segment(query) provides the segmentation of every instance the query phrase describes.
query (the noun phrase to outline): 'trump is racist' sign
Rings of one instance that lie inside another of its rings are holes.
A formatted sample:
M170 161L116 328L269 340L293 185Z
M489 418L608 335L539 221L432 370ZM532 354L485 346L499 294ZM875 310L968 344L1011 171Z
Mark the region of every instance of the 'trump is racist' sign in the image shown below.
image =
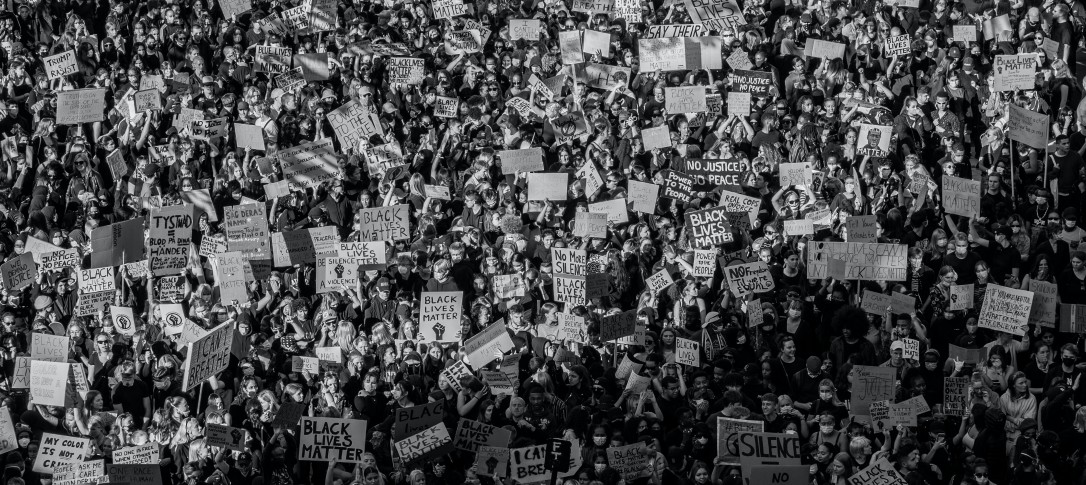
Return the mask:
M361 463L365 451L367 424L365 420L335 418L303 417L301 423L301 432L299 436L299 460L308 461L333 461L355 463Z

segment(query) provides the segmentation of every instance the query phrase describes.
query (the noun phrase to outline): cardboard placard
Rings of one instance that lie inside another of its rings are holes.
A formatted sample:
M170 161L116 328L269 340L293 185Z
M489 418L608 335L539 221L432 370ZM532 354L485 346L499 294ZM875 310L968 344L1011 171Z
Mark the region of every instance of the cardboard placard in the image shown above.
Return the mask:
M643 452L643 443L635 443L633 444L615 447L608 447L606 450L608 463L609 467L617 471L627 482L631 482L640 478L650 476L650 471L649 464L651 456Z
M425 342L459 342L461 338L461 321L463 310L463 301L464 295L462 291L452 292L422 292L418 338Z
M947 213L969 217L975 217L979 214L981 193L980 181L962 178L944 174L942 180L943 208Z
M225 137L227 133L227 118L214 118L216 119L193 120L191 127L191 139L211 142L213 139Z
M974 307L974 284L968 284L966 285L951 285L950 290L950 302L948 308L950 310L966 310Z
M779 164L780 181L780 186L810 186L812 182L813 177L811 164L807 162L799 162L795 163L783 163Z
M232 322L226 322L215 328L189 345L185 365L182 388L186 390L192 389L210 377L224 370L229 363L232 340L234 330Z
M376 114L371 112L367 107L352 99L333 111L329 111L325 116L334 131L342 149L353 148L358 150L360 141L374 135L384 135L382 126Z
M1044 327L1051 328L1055 327L1058 293L1056 284L1031 279L1026 289L1033 292L1034 296L1029 319L1030 323Z
M651 39L643 38L638 40L639 48L638 53L640 70L644 72L681 70L686 68L686 45L682 38L669 37L671 38L657 38Z
M1029 319L1034 295L1032 291L1013 289L990 283L987 288L978 321L979 327L1005 332L1021 336L1025 334Z
M102 89L82 89L57 92L57 98L56 125L71 125L105 120L106 97L107 89Z
M993 89L995 91L1033 90L1036 86L1036 79L1038 64L1038 58L1035 53L1027 54L1005 55L995 55L993 66L995 75Z
M207 423L205 427L205 436L208 445L215 446L241 452L248 451L245 445L247 433L245 429L232 427L221 424L211 423Z
M653 294L658 294L669 286L674 283L673 279L669 272L665 269L661 269L645 280L648 290Z
M69 364L40 360L31 360L30 380L29 387L31 396L35 404L64 407L66 402L67 378L69 374Z
M356 419L313 417L302 417L301 428L299 435L299 454L298 459L302 461L333 461L351 463L361 463L365 452L366 440L367 421Z
M582 46L581 35L579 31L562 31L558 33L562 64L567 65L578 64L584 62Z
M961 417L966 416L970 409L970 399L971 379L967 375L966 377L948 377L944 378L944 400L943 413L949 416L956 416Z
M363 209L357 212L357 220L361 221L361 239L365 241L397 241L410 239L410 222L408 214L410 207L406 204L367 209Z
M632 180L627 180L627 194L628 200L631 204L630 209L634 211L648 214L652 214L655 210L659 193L660 186L653 183L643 182Z
M647 128L641 130L641 134L644 150L649 151L656 149L672 147L672 142L670 134L670 128L666 125L662 125L657 127Z
M896 369L890 367L854 366L853 393L851 404L851 413L857 415L868 415L868 409L872 402L892 399L895 389Z
M160 448L158 443L150 443L145 445L137 447L128 447L113 450L112 455L112 462L115 464L134 464L159 465Z
M528 190L528 201L540 201L549 200L557 203L564 202L567 198L569 182L569 174L565 173L529 173L527 176Z
M740 464L748 476L750 466L760 466L801 465L800 443L798 436L784 433L748 432L740 432L738 439L738 452Z
M400 458L407 463L417 462L430 457L443 455L453 450L452 439L443 421L438 423L420 432L395 442L395 449Z
M967 24L963 25L952 25L953 30L952 37L955 41L976 42L977 40L977 27L973 24Z
M873 462L866 468L856 473L848 478L848 485L870 485L874 484L885 485L905 485L907 483L890 462L885 457L881 457Z
M181 205L152 209L150 213L150 223L147 243L148 253L148 261L151 273L155 276L175 275L184 270L188 265L192 233L195 223L192 207ZM93 289L92 291L104 291L101 289Z
M464 350L467 354L468 363L475 369L479 369L485 366L502 354L514 348L514 344L503 320L490 325L482 331L468 339L464 343Z
M0 265L0 272L2 272L2 281L5 289L11 292L19 291L31 285L36 279L38 272L37 265L34 260L34 255L28 252L24 252Z
M477 421L461 418L452 438L453 446L457 449L475 453L483 446L500 447L507 447L512 439L512 434L509 430Z
M509 19L509 34L511 40L525 39L534 41L539 39L541 28L541 23L539 19Z
M771 291L775 288L774 280L766 263L761 261L756 262L729 266L722 268L731 292L738 298L751 294L763 293Z
M737 26L746 24L743 12L734 0L685 0L686 10L692 21L703 25L707 28L719 32L733 31Z
M606 341L615 340L626 336L633 335L636 329L637 315L637 310L628 310L621 313L605 316L601 319L600 328L600 341Z
M691 247L699 249L712 248L735 240L728 217L728 212L723 206L695 211L687 212L685 216L689 233Z
M783 228L784 234L788 237L808 235L814 234L814 221L810 219L799 219L797 220L785 220Z
M700 345L698 341L677 337L675 340L675 362L679 364L687 365L696 367L700 366Z
M110 478L110 483L124 483L154 485L162 485L162 477L161 466L157 463L152 464L111 464L107 466L107 473Z
M658 172L659 182L663 187L663 191L662 196L679 200L688 200L692 194L692 188L694 184L694 178L687 174L674 170L667 169Z
M388 59L388 68L389 82L409 84L419 84L423 81L425 74L425 60L421 58L409 57L392 57Z
M807 266L809 279L821 279L832 275L827 273L827 264L831 259L844 262L843 279L902 281L906 280L907 262L907 245L900 244L837 242L819 242L809 244Z
M890 143L894 127L890 126L861 123L858 139L857 153L874 157L884 157L888 156L890 148Z
M747 420L723 417L717 417L717 456L721 458L724 464L736 465L740 464L738 439L740 433L747 432L763 432L765 422L758 420Z
M38 452L34 461L33 471L45 474L53 474L57 466L61 464L72 464L84 461L91 449L91 439L74 437L50 433L44 433L41 438Z
M448 19L469 14L468 13L468 5L465 5L462 0L432 0L433 11L434 19Z
M476 475L495 478L503 478L508 476L508 467L510 450L505 447L480 446L476 455Z
M1048 114L1038 113L1018 106L1011 103L1009 107L1009 119L1006 126L1008 135L1010 139L1040 150L1045 150L1048 146L1050 126Z
M255 125L240 123L233 123L236 137L236 144L238 147L249 148L262 151L266 149L262 128Z
M327 182L340 178L341 172L336 154L333 149L332 140L326 138L321 140L278 151L276 156L281 165L284 179L289 180L291 190L297 190L317 187Z
M842 43L810 38L805 41L804 55L808 57L820 58L825 60L836 59L842 59L844 56L846 45Z
M704 87L700 86L686 86L684 87L665 87L665 108L669 114L694 113L704 112L708 110L706 102L706 91Z
M503 150L498 152L498 157L501 163L502 171L503 174L513 174L521 172L534 172L544 170L544 166L542 149L538 147L533 148L510 150Z
M627 209L627 203L625 198L620 198L603 201L590 203L588 208L589 212L606 214L607 223L623 224L629 221Z
M912 51L910 35L906 34L887 37L884 44L884 52L885 56L902 56L909 55Z
M147 111L151 111L162 110L162 102L160 92L156 89L149 89L136 92L133 99L134 110L138 113L143 113Z
M47 77L50 80L61 78L78 71L75 54L75 50L70 50L48 57L42 58L42 63L45 68Z
M573 235L579 237L584 237L605 238L607 233L608 227L607 214L588 212L579 212L576 216L573 226Z
M453 118L457 117L459 100L453 97L436 96L435 100L434 111L436 117Z
M866 215L862 216L850 216L846 219L847 237L847 242L876 242L878 230L877 223L877 216L871 215Z
M584 29L582 35L582 51L590 55L598 54L602 58L611 58L610 45L610 33L597 31L589 29Z

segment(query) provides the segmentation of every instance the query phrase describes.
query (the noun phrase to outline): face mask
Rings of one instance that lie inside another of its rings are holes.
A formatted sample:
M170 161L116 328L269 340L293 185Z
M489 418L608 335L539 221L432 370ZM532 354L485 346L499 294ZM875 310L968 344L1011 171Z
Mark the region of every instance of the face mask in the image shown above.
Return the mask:
M830 426L820 426L820 432L824 435L830 434L834 432L834 428L831 424Z
M607 443L607 438L605 437L596 437L593 439L593 443L597 446L603 446Z
M789 310L788 315L792 318L798 318L801 316L802 312L798 310Z
M702 445L706 445L708 442L708 438L699 438L697 441L698 444Z
M598 474L602 473L606 468L606 464L595 464L594 467L595 472Z
M785 431L786 434L795 435L797 434L796 430L790 429L789 429Z
M737 343L740 345L744 345L746 342L747 341L745 336L741 335L740 335L737 340Z
M832 398L832 393L828 392L824 392L820 393L820 398L825 401L830 401Z
M30 441L30 439L26 438L22 439L19 439L18 442L20 448L25 448L29 445Z
M929 370L934 370L937 368L938 364L936 363L926 362L925 364L925 368Z
M1068 366L1074 366L1077 361L1078 360L1074 357L1063 357L1062 360L1063 365Z

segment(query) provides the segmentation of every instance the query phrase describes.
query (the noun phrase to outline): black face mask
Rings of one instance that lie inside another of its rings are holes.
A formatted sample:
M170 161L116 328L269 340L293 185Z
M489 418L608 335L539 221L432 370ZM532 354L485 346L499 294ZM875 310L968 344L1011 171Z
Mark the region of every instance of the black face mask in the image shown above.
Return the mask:
M1077 358L1073 357L1063 357L1062 360L1063 365L1070 367L1075 365L1077 361Z

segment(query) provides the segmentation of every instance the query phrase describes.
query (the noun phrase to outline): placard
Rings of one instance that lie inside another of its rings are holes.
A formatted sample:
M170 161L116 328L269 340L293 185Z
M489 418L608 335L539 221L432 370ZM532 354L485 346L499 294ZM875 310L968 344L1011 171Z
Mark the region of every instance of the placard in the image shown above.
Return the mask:
M38 265L39 272L46 273L67 270L65 269L78 268L82 263L82 258L77 248L69 248L43 254Z
M878 230L877 223L877 216L871 215L866 215L862 216L850 216L846 219L847 237L847 242L876 242Z
M218 4L222 10L224 18L229 19L235 16L239 17L244 13L252 10L251 0L218 0Z
M1038 58L1035 53L1007 55L996 55L993 66L994 78L993 91L1033 90L1036 86L1036 79Z
M629 221L628 216L626 199L620 198L603 201L590 203L588 207L589 212L606 214L607 222L618 224L623 224Z
M475 369L479 369L485 366L502 354L514 348L514 344L503 320L490 325L479 333L465 340L463 350L467 355L468 363Z
M307 143L278 151L276 156L282 166L283 178L289 181L291 190L302 190L306 188L314 188L341 177L341 172L331 139L326 138L319 141ZM346 145L352 147L358 145Z
M662 24L660 25L654 25L646 26L642 38L649 39L672 37L695 37L706 36L710 34L709 29L700 24Z
M967 364L978 364L987 360L986 348L965 348L959 347L953 344L949 344L948 351L948 360L959 360Z
M720 32L730 32L739 25L745 25L746 21L742 11L733 0L685 0L686 10L693 22L703 24L706 28Z
M643 182L632 180L627 180L627 195L631 210L647 214L651 214L655 212L660 186L653 183Z
M112 463L117 464L137 464L158 465L160 458L160 451L158 443L150 443L145 445L137 447L127 447L119 449L114 449L112 453Z
M443 422L439 422L420 432L395 442L395 449L400 458L406 463L417 462L429 457L438 456L451 452L453 448L452 439Z
M987 288L978 321L979 327L1005 332L1021 336L1025 334L1030 315L1034 294L1030 291L1013 289L990 283Z
M192 389L210 377L224 370L228 366L234 329L232 322L225 322L193 342L189 345L184 369L182 389L186 391Z
M409 84L421 84L425 75L425 60L421 58L409 57L390 57L387 62L389 82ZM467 5L460 4L465 7Z
M359 210L356 214L356 220L361 221L360 236L363 241L397 241L410 239L409 205L405 204L397 205Z
M587 337L586 324L584 318L571 313L559 312L557 315L559 329L555 338L558 340L564 340L576 342L587 343Z
M855 415L869 415L868 409L872 402L893 399L895 390L896 368L888 367L864 366L854 366L851 407L850 412Z
M533 41L538 40L541 29L541 23L539 19L509 19L509 34L511 40L527 39Z
M1086 305L1072 304L1060 304L1060 312L1059 332L1066 333L1079 334L1086 330Z
M669 126L665 124L657 127L646 128L641 130L642 143L644 150L649 151L656 149L667 148L672 147L672 143Z
M728 218L728 212L723 206L695 211L686 212L685 216L690 239L691 247L699 249L712 248L735 240Z
M421 295L421 303L418 339L423 342L459 342L461 338L463 303L463 291L443 292L429 292L423 291Z
M70 74L76 73L78 70L74 49L48 57L42 58L43 67L45 67L47 78L50 80L61 78Z
M435 19L450 19L454 17L462 16L468 14L468 6L464 4L462 0L433 0L432 4L433 8L433 14Z
M57 92L57 98L56 125L71 125L105 120L106 97L107 89L82 89Z
M298 459L302 461L321 461L328 462L332 461L350 463L362 463L365 452L366 442L367 421L356 419L313 417L303 416L301 420L301 431L299 435L299 452Z
M221 424L211 423L205 424L205 436L208 445L215 446L241 452L247 451L245 444L247 432L244 428L236 428ZM304 441L307 437L302 435L301 439Z
M510 451L508 448L502 447L481 446L477 451L475 464L476 464L476 475L497 478L503 478L508 476L508 467Z
M528 201L548 201L559 203L566 201L566 194L569 190L569 174L537 174L533 173L528 175Z
M192 232L195 222L193 215L193 207L181 205L152 209L150 213L150 225L148 229L148 262L150 266L150 270L154 276L176 275L188 266ZM105 288L89 288L86 292L103 291ZM229 215L227 221L228 225L230 221Z
M224 207L224 226L229 250L241 252L246 258L261 259L271 259L268 222L265 203L258 203Z
M977 27L973 24L967 24L963 25L953 25L952 38L956 41L973 42L977 42Z
M696 367L700 366L700 345L698 341L677 337L675 340L675 362L679 364L687 365Z
M886 157L889 153L891 137L893 132L893 126L878 125L861 123L858 139L859 139L857 151L860 155L868 155L874 157Z
M31 361L30 366L29 387L32 400L36 404L51 406L66 407L66 401L67 379L69 372L69 364L35 359Z
M1058 294L1056 284L1033 279L1031 279L1026 289L1032 292L1034 296L1030 314L1029 323L1053 329L1055 325Z
M636 329L637 315L637 310L629 310L616 314L604 316L601 320L600 325L600 340L605 342L618 339L626 336L633 335Z
M31 339L31 358L35 360L63 363L68 362L68 356L70 345L70 338L66 335L55 335L33 332Z
M756 262L729 266L722 268L731 292L738 298L751 294L763 293L771 291L775 288L774 280L767 264L761 261Z
M950 416L965 417L971 408L970 403L971 378L967 376L963 377L944 377L944 403L943 410L944 414Z
M329 111L325 116L335 133L342 150L351 149L359 149L359 144L363 139L367 139L374 134L383 135L383 128L376 114L371 112L368 107L361 104L353 99L333 111Z
M509 477L513 479L516 483L529 484L541 483L551 474L544 469L544 465L546 457L546 444L521 448L515 448L510 450L511 457L509 461Z
M1040 150L1046 150L1048 144L1050 125L1048 115L1022 108L1012 103L1009 105L1009 119L1006 126L1008 135L1010 139Z
M742 467L749 477L749 467L756 466L801 465L800 441L798 436L784 433L748 432L739 432L738 437L738 453Z
M54 468L52 485L81 485L91 483L98 483L98 479L105 474L104 458L90 461L66 463L58 463Z
M0 265L0 272L2 272L2 279L4 288L10 292L20 291L34 283L38 273L37 265L34 260L34 254L27 252L23 252Z
M706 91L704 87L700 86L669 87L665 87L665 108L669 114L694 113L704 112L708 110L706 102Z
M694 253L693 270L692 274L697 277L711 278L714 275L716 266L716 256L717 252L713 250L700 250L696 249L692 251Z
M957 177L945 174L942 178L943 207L947 213L969 217L975 217L979 214L981 193L980 181Z
M574 221L573 228L573 234L577 237L581 237L606 238L608 227L607 214L588 212L578 212Z
M544 166L542 149L538 147L533 148L510 150L503 150L498 152L498 157L500 161L503 174L513 174L523 172L532 172L544 170Z
M512 433L506 429L477 421L461 418L452 438L453 448L474 453L484 446L499 447L507 447L512 439Z
M764 428L765 422L760 420L745 420L718 416L716 421L717 425L717 456L721 458L721 463L729 465L737 465L740 463L738 439L740 433L749 432L763 432Z
M905 56L910 54L912 50L910 36L906 34L895 36L886 37L884 48L885 50L884 54L888 57L893 56Z
M762 199L757 197L749 196L729 191L725 191L720 193L720 206L724 207L730 212L738 212L747 214L751 225L754 225L760 208L762 203ZM736 225L733 221L733 226Z
M811 482L810 477L810 467L806 466L784 465L771 466L751 465L748 470L751 484L795 485L807 485Z
M799 162L797 163L779 163L780 183L781 187L792 186L811 186L813 177L811 164L807 162Z
M720 159L696 159L690 158L685 161L684 172L694 177L695 181L692 189L706 192L715 190L721 186L734 191L739 190L741 175L744 171L743 162L737 158L724 160Z
M161 466L157 463L152 464L111 464L107 466L107 473L111 484L130 484L153 485L162 485L162 471Z
M902 339L905 345L903 352L903 358L915 360L919 360L920 356L920 346L918 340L907 338Z
M626 482L631 482L640 478L650 476L649 462L652 457L642 451L644 446L641 442L627 445L615 447L610 447L606 448L608 466L618 472Z
M263 134L263 130L259 127L255 125L240 123L233 123L236 137L236 145L240 148L251 148L255 150L266 150Z
M584 62L581 40L581 35L579 31L562 31L558 33L562 59L562 64L567 65L578 64Z
M784 220L783 231L786 237L810 235L814 234L814 221L810 219L800 219L796 220Z
M687 174L674 170L666 169L658 172L657 177L660 177L660 183L663 187L662 197L671 198L684 201L689 199L692 194L692 188L694 184L694 178Z
M91 440L87 438L81 438L50 433L43 433L39 446L39 450L34 460L33 471L46 474L53 474L56 467L61 464L72 464L84 461L91 448Z
M149 89L136 92L133 99L134 110L138 113L143 113L147 111L153 111L162 110L162 102L160 92L156 89Z
M658 294L669 286L673 284L674 282L670 274L666 268L662 268L645 280L647 288L652 294Z
M227 132L227 118L216 118L214 119L209 119L193 120L191 126L191 139L211 142L213 139L225 137Z
M820 242L810 242L807 263L808 277L814 279L822 279L828 276L827 264L830 259L844 261L844 279L902 281L906 280L907 262L907 245L898 244L841 242Z
M848 485L906 485L907 483L890 462L885 457L881 457L877 460L872 462L870 466L848 477Z
M842 43L835 42L812 38L807 38L804 48L804 55L808 57L820 58L825 60L836 59L842 59L844 56L846 45Z
M668 71L686 69L685 44L682 38L656 38L652 39L644 38L638 40L639 48L638 52L639 66L641 72Z
M449 118L455 118L458 114L458 106L459 102L458 98L439 96L435 96L434 115L438 117Z
M950 300L948 310L965 310L974 308L974 284L968 284L966 285L951 285L950 290Z

